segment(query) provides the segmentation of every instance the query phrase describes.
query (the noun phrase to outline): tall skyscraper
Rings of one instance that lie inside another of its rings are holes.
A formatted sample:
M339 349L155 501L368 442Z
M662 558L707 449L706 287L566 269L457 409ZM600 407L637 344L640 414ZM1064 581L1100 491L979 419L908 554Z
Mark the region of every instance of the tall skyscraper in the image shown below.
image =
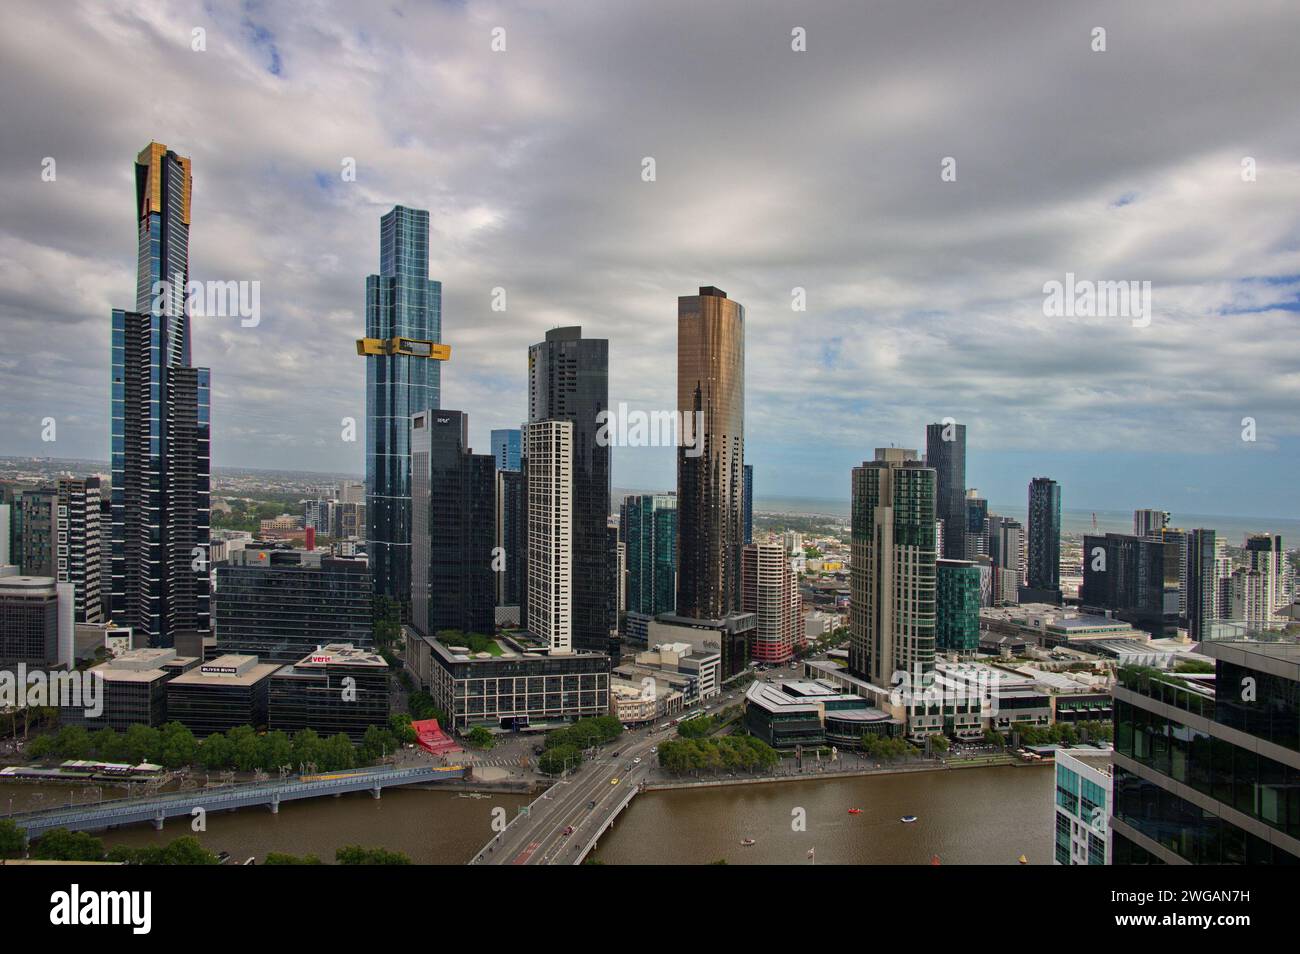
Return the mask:
M670 494L648 494L626 496L621 508L620 529L626 548L627 580L627 612L651 617L664 613L672 613L675 609L677 564L676 544L678 515L676 495Z
M58 581L73 584L75 599L75 621L81 623L97 623L102 621L101 577L100 479L96 477L82 478L59 478L57 485L57 535L55 547L55 576Z
M1284 582L1284 570L1286 559L1280 535L1267 533L1248 534L1243 544L1249 569L1259 571L1264 589L1263 600L1269 616L1291 603L1291 597Z
M1133 535L1142 537L1158 535L1169 524L1170 512L1151 509L1136 509L1133 515Z
M796 575L781 543L751 544L745 546L742 553L742 606L745 612L756 614L756 623L750 653L751 660L766 663L786 663L804 641L801 598Z
M611 453L608 444L598 440L598 415L608 410L608 340L582 337L580 326L548 330L544 340L529 348L529 423L566 422L572 425L568 443L573 455L568 465L572 480L570 529L572 574L570 580L572 605L568 612L573 648L618 654L616 604L609 554L607 523L610 512ZM532 631L531 600L528 609L528 626ZM529 571L529 590L533 577Z
M1027 585L1020 596L1020 602L1040 602L1061 603L1060 578L1060 527L1061 495L1059 483L1047 477L1036 477L1029 484L1028 516L1029 524L1026 573Z
M111 616L116 624L133 627L136 639L146 638L152 647L169 647L177 632L207 632L210 628L210 578L207 565L210 530L210 371L191 366L191 343L186 289L189 281L188 252L192 187L190 160L153 142L137 156L135 167L138 255L135 311L112 311L111 464Z
M527 627L531 634L545 641L552 654L570 653L573 647L573 595L575 568L573 537L575 481L574 476L574 425L572 421L544 420L526 425L524 432L527 490L526 546L527 598ZM602 542L607 530L602 526Z
M944 521L943 558L960 560L968 559L966 540L968 517L966 498L966 426L949 420L945 422L929 424L926 429L926 464L936 471L936 511L938 518Z
M1210 636L1210 623L1215 620L1229 617L1229 612L1223 601L1224 587L1228 566L1225 552L1225 541L1218 538L1214 529L1194 529L1188 537L1187 586L1186 614L1190 639L1199 641Z
M880 687L890 687L895 672L906 672L913 682L932 671L935 657L936 539L935 497L936 471L920 462L914 449L878 448L875 461L866 462L852 471L851 572L849 670Z
M495 460L496 469L503 471L519 471L521 456L521 431L517 428L510 429L493 429L490 434L492 454Z
M973 561L988 555L989 545L988 518L989 512L987 499L979 496L977 488L969 488L966 493L965 505L966 523L965 528L966 538L964 559Z
M710 285L699 289L699 295L678 298L678 411L683 422L702 421L701 433L693 434L697 446L677 449L679 514L677 615L697 619L720 619L741 609L740 566L743 536L744 394L744 307Z
M56 523L55 514L58 502L57 490L53 487L27 488L17 496L17 562L24 576L54 577L55 557Z
M429 212L397 205L380 219L380 273L366 277L366 337L357 341L357 352L366 358L367 390L366 474L367 540L375 594L409 607L411 557L410 420L415 413L440 407L440 361L450 358L450 348L441 344L441 282L429 279Z
M1018 520L993 514L988 517L988 543L993 575L993 605L1015 603L1019 600L1019 588L1024 585L1024 537L1023 526Z
M491 455L472 453L468 440L468 416L460 411L437 410L417 412L411 419L412 503L411 619L414 626L424 635L436 637L441 630L451 629L490 636L495 632L496 579L493 570L493 550L496 540L495 517L495 462Z
M749 544L753 542L753 467L749 464L745 464L743 469L744 477L743 504L743 544Z

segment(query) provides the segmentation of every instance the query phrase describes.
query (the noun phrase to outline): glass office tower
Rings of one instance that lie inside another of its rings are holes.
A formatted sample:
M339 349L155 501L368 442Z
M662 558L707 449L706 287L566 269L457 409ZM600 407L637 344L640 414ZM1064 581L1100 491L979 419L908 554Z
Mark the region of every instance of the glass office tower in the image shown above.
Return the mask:
M1059 604L1061 600L1059 563L1060 559L1060 532L1061 490L1057 482L1044 476L1032 479L1029 489L1028 509L1027 584L1020 596L1020 602L1046 602Z
M619 525L626 545L627 585L627 612L653 617L662 613L672 613L675 607L676 569L677 501L674 494L649 494L625 496Z
M405 608L409 606L411 529L410 424L412 414L440 407L440 360L446 360L447 349L435 346L441 341L441 282L429 280L429 216L427 211L397 206L381 218L380 273L366 277L366 339L358 343L358 351L366 357L367 387L366 478L367 498L367 542L376 596L391 598Z
M517 429L493 429L490 434L492 455L495 459L497 469L503 471L519 471L521 466L521 431Z
M112 486L110 540L112 621L145 636L151 646L172 646L176 632L209 631L210 584L207 564L210 504L210 371L190 366L190 330L186 301L191 190L190 161L153 142L138 155L135 165L138 232L137 297L135 311L112 311L111 454Z
M949 419L948 423L934 423L926 426L926 464L936 471L936 510L938 518L944 521L943 551L940 555L944 558L954 560L969 560L966 541L968 518L966 498L966 425L957 424Z

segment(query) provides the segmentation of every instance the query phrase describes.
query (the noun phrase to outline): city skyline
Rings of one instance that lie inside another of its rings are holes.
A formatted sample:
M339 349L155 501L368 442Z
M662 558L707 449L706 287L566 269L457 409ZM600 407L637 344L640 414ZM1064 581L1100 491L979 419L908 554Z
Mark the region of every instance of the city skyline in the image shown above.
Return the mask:
M442 403L472 412L471 446L486 451L490 429L517 427L527 414L523 351L551 328L571 324L610 342L610 405L672 409L673 299L714 280L747 306L747 439L757 498L799 495L811 473L834 499L848 500L848 472L878 445L918 446L926 424L950 416L970 427L966 483L992 502L1017 500L1035 473L1059 480L1067 509L1137 509L1287 518L1295 514L1287 479L1300 457L1292 411L1297 390L1282 350L1268 347L1294 326L1297 148L1286 84L1218 74L1212 91L1186 62L1232 40L1242 25L1101 6L1111 48L1089 51L1091 19L954 12L919 33L900 11L857 21L852 11L807 11L808 50L788 64L789 14L763 9L741 23L717 11L678 10L672 29L690 105L647 51L668 27L635 10L619 21L572 12L501 13L511 42L493 54L487 22L452 7L353 24L341 9L330 32L306 34L290 12L211 13L181 5L168 13L70 10L70 27L31 22L23 45L0 39L7 57L50 92L85 104L76 114L33 113L14 87L1 93L15 132L0 155L7 215L0 238L24 268L0 274L0 315L22 344L0 364L12 411L0 424L0 444L11 454L108 459L101 409L108 398L105 313L129 286L134 252L121 226L129 187L121 158L153 139L195 160L193 278L261 282L261 321L196 316L192 364L213 369L214 464L361 473L364 443L340 440L341 418L364 420L364 383L350 348L364 315L363 281L379 251L374 221L397 204L430 210L429 274L445 284L443 339L454 349ZM999 77L1000 102L971 102L960 86L960 49L947 67L919 73L925 50L891 58L886 40L904 34L924 45L969 35L985 70L991 37L1063 62L1062 83L1087 77L1087 93L1048 95L1059 115L1025 102L1012 67ZM1155 305L1149 328L1118 319L1045 319L1042 286L1067 277L1152 281ZM160 99L156 114L128 112L130 77L102 68L96 90L54 61L100 64L99 35L129 33ZM616 448L611 456L614 487L673 488L671 448ZM777 65L767 73L741 71L762 94L738 107L738 81L695 61L701 44ZM1248 38L1256 66L1293 76L1283 31L1258 28L1280 8L1258 5ZM1149 125L1173 83L1204 94L1193 123ZM634 80L652 70L663 83L652 98L591 82L611 54ZM310 142L292 134L292 113L325 109L343 119ZM321 71L321 47L352 52L356 70ZM590 124L614 109L623 119L593 151ZM1093 125L1063 155L1055 144L1082 114ZM433 45L419 51L399 36L416 24ZM717 123L726 152L690 135ZM428 127L413 120L416 99L437 103ZM771 124L800 131L788 145L766 136ZM1237 175L1243 156L1259 160L1256 182ZM1125 135L1141 111L1152 142ZM207 49L190 49L191 28L206 23ZM940 180L941 159L956 157L956 181ZM57 179L41 182L41 157L57 161ZM1240 440L1245 416L1257 420L1257 441ZM57 441L40 440L46 416L58 422ZM807 312L792 310L792 288L806 290ZM657 159L655 182L642 181L644 157ZM60 335L86 342L83 349L54 348ZM339 176L347 157L356 160L355 182ZM867 37L874 55L844 55ZM496 288L505 290L506 311L491 310ZM717 224L690 228L700 208ZM821 140L815 158L794 145ZM229 96L204 94L219 77ZM1159 19L1162 43L1146 42Z

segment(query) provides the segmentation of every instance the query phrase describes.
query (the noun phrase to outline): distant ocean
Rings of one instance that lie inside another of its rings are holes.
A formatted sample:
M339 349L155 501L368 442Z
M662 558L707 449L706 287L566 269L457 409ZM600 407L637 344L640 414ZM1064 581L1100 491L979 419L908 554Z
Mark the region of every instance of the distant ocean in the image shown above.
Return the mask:
M1171 512L1171 526L1185 529L1210 528L1222 535L1230 545L1239 546L1247 533L1266 532L1280 533L1286 546L1300 544L1300 519L1245 517ZM835 517L847 521L850 512L849 501L836 499L781 497L755 498L754 509L761 513L780 513L805 516L817 515ZM1132 511L1102 511L1062 510L1062 532L1066 534L1092 533L1095 514L1097 532L1132 533ZM990 502L989 511L1027 522L1026 505L1002 505Z

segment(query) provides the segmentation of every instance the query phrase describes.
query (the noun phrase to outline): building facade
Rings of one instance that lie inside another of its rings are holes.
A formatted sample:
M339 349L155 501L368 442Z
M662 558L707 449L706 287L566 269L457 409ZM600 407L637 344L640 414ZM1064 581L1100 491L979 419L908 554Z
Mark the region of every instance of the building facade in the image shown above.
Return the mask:
M97 623L103 621L101 583L100 481L98 477L82 478L60 478L57 485L55 556L54 576L61 582L72 583L75 595L75 615L77 623Z
M1121 667L1115 693L1114 789L1111 825L1114 864L1300 864L1300 663L1293 643L1257 640L1245 626L1221 638L1202 641L1200 652L1215 659L1214 676L1177 675L1141 667Z
M573 649L573 584L576 571L573 538L575 485L573 471L574 449L574 426L571 422L548 420L527 425L525 432L527 496L526 563L527 630L546 644L552 653L567 653ZM602 577L607 566L602 559ZM606 536L602 525L602 542Z
M649 494L625 496L621 509L620 530L626 547L627 581L627 612L651 617L663 613L671 613L675 610L677 563L677 534L678 514L676 494Z
M490 434L492 456L494 457L496 469L502 471L519 471L521 466L522 444L522 431L516 427L511 429L493 429Z
M939 559L936 564L935 632L936 648L941 651L954 652L960 655L972 655L978 650L981 600L980 589L980 568L971 561Z
M1109 755L1083 756L1058 750L1055 756L1055 827L1054 863L1060 865L1106 865L1111 863L1109 828L1112 784Z
M1086 609L1111 611L1119 618L1156 636L1173 635L1177 628L1180 585L1179 571L1181 556L1179 543L1155 537L1140 538L1125 534L1109 533L1103 536L1084 535L1083 580L1079 594L1080 605Z

